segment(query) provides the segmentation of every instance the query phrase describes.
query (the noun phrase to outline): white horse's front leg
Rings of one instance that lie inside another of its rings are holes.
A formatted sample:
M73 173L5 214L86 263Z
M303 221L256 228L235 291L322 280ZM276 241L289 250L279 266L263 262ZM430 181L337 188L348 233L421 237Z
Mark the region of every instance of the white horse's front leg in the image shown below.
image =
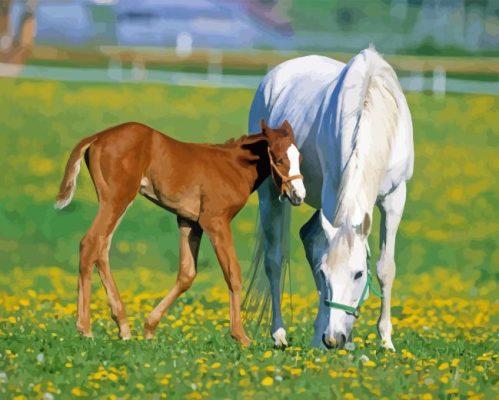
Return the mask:
M383 296L378 324L378 331L381 339L382 345L385 349L395 350L392 340L391 305L391 292L396 270L395 259L395 245L396 235L402 216L406 198L406 185L403 181L393 192L387 195L377 203L381 213L380 236L380 257L377 264L377 275L381 288Z
M288 345L286 338L286 332L282 318L281 305L281 286L282 266L284 259L284 251L289 251L289 249L283 249L284 242L290 242L285 240L283 235L289 235L289 228L284 232L284 226L286 214L290 212L289 208L289 204L280 202L278 198L278 194L271 179L267 179L260 187L258 191L259 197L260 217L260 221L264 239L264 260L265 270L270 286L272 305L272 315L271 334L276 347L284 347Z
M322 227L320 217L320 210L317 210L307 223L300 229L300 236L305 250L306 256L312 271L318 293L319 301L319 305L316 318L314 324L314 336L310 345L316 347L325 348L322 338L329 322L329 312L325 305L325 293L324 289L325 283L322 275L320 271L321 263L324 255L327 251L327 239Z

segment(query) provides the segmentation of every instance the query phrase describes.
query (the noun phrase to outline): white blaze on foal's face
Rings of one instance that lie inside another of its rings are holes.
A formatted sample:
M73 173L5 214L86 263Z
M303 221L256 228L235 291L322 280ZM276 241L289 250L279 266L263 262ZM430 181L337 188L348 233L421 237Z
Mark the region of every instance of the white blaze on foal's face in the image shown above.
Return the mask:
M300 175L300 154L297 148L294 144L291 144L286 153L290 163L290 167L288 172L288 176ZM292 189L291 193L287 193L290 198L298 203L302 203L306 196L306 192L303 181L302 179L295 179L290 182Z
M300 173L300 154L294 142L294 134L290 123L286 120L282 123L280 127L275 129L269 128L265 121L262 119L261 124L262 134L268 139L268 149L270 160L271 174L278 189L280 189L280 199L284 193L293 205L300 205L304 200L306 193L302 177Z

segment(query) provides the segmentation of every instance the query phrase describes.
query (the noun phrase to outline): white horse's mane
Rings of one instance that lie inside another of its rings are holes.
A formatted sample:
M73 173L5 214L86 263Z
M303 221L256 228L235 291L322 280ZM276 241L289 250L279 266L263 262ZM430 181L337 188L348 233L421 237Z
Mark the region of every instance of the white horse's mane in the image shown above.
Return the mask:
M358 113L352 113L344 118L356 118L355 124L349 124L354 127L352 151L343 172L338 192L338 198L333 227L351 227L362 224L366 213L372 218L372 212L377 196L381 180L386 171L394 138L398 127L399 109L397 102L397 95L401 90L394 70L372 47L361 52L367 65L362 91L364 95L359 97Z

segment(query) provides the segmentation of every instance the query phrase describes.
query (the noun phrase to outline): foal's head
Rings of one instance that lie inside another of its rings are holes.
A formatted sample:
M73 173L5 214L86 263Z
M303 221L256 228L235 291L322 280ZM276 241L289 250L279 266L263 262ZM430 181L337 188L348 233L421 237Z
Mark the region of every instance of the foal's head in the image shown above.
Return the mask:
M286 119L279 128L273 129L268 126L262 119L261 124L262 134L266 137L268 144L268 152L270 164L271 175L275 184L280 190L280 198L286 196L293 205L300 205L304 200L306 192L303 182L303 178L300 172L300 161L301 157L297 147L295 144L293 131L291 126Z

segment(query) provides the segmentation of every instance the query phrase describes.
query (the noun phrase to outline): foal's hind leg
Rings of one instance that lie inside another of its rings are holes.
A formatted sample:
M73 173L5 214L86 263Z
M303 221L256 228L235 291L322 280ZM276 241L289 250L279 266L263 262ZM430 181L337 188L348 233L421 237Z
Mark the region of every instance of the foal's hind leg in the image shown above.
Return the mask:
M130 339L130 331L127 320L125 308L120 297L116 284L111 273L108 254L112 236L117 225L131 200L121 199L114 201L102 200L97 214L90 229L80 243L80 271L78 287L78 308L77 329L85 336L91 336L90 305L91 274L95 263L97 265L101 279L107 294L113 318L119 327L121 339Z
M391 313L391 292L396 270L395 259L395 243L396 235L402 215L406 198L406 185L404 181L391 193L378 202L378 206L381 214L380 233L380 248L381 252L379 260L377 264L377 275L382 291L383 296L380 315L378 322L378 331L380 335L383 347L388 349L395 350L393 345L391 336L392 332Z
M86 152L86 160L99 200L99 209L91 227L81 242L80 249L80 272L77 328L85 335L91 335L90 324L90 310L89 312L91 273L95 263L98 267L101 279L107 294L113 318L118 325L122 339L130 339L130 330L127 322L125 309L110 270L108 254L113 233L127 207L134 199L139 189L143 168L137 159L138 148L124 144L116 146L105 138L101 138Z
M197 260L199 248L202 236L202 231L198 223L179 218L178 221L180 236L179 271L177 277L177 282L173 288L161 301L146 319L144 327L144 334L145 338L149 339L153 338L155 330L161 318L166 312L171 305L179 296L190 288L196 275L197 269Z

